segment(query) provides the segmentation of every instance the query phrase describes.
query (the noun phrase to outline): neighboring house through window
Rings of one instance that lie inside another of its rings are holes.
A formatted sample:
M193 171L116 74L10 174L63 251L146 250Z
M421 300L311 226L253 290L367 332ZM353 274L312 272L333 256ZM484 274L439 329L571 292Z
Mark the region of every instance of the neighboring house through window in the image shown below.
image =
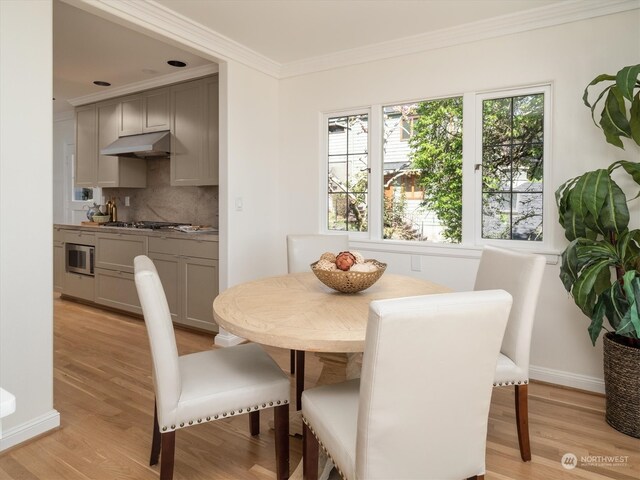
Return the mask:
M543 241L545 192L542 185L548 160L550 86L541 86L523 89L464 95L388 105L372 105L366 113L359 111L325 116L327 136L327 231L368 232L368 239L456 244L477 244L515 241L520 245L540 245ZM463 130L463 117L466 123L477 123Z

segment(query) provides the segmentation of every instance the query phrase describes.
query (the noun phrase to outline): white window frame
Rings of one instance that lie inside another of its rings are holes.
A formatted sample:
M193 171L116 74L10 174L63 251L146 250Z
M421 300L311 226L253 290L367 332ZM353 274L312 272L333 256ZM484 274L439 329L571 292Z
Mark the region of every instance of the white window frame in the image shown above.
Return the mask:
M553 229L549 227L554 223L552 216L554 195L549 194L551 174L550 168L551 162L551 85L544 84L534 86L499 90L475 94L475 145L473 166L474 170L474 198L476 202L473 220L474 230L474 244L479 246L488 245L503 246L507 248L513 248L531 250L545 250L549 248ZM488 239L482 238L482 168L475 170L475 165L482 165L482 105L485 100L531 95L542 93L544 97L543 136L543 212L542 218L543 226L543 241L529 241L505 239ZM463 215L463 226L466 218Z
M321 149L320 174L322 189L321 188L322 201L320 202L321 214L319 217L321 222L319 231L328 234L342 234L347 233L350 239L359 240L367 240L371 238L372 228L371 222L375 209L372 210L371 188L373 180L372 151L372 135L373 127L371 122L372 118L372 108L366 107L367 108L351 109L321 114L322 119L321 124L322 133L320 137L323 143ZM328 225L328 177L327 173L328 161L328 130L327 126L330 118L345 116L353 116L356 115L368 115L367 153L369 170L367 178L367 219L368 231L364 232L360 232L345 230L329 230Z
M446 255L464 257L477 257L483 245L494 245L555 255L550 245L554 234L553 214L555 203L551 185L552 105L552 83L544 83L518 87L441 95L413 100L409 99L373 104L369 106L335 110L321 113L319 117L321 145L319 167L321 183L320 220L319 231L326 234L348 233L351 242L370 248L388 252ZM458 244L382 239L383 203L382 182L383 107L388 106L435 100L453 97L463 97L463 148L462 241ZM543 198L543 241L538 241L483 239L481 227L482 213L482 172L474 167L482 162L482 101L486 99L520 96L535 93L544 93ZM369 124L368 147L369 173L368 182L368 232L337 231L328 229L327 167L328 151L328 119L334 116L368 114Z

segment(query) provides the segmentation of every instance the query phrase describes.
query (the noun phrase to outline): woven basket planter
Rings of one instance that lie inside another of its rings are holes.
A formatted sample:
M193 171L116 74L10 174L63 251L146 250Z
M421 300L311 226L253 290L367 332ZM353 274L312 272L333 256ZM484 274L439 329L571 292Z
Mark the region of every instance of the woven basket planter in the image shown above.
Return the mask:
M606 333L603 341L604 353L604 374L606 398L606 421L615 429L629 436L640 438L640 349L624 345L615 341L612 333Z

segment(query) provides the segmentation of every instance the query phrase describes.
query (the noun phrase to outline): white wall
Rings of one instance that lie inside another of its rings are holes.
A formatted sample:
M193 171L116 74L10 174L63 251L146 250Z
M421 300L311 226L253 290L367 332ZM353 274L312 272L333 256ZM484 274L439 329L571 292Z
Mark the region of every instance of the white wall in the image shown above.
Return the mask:
M220 192L221 231L226 232L226 244L221 244L221 249L226 251L226 260L227 276L222 270L221 281L227 280L227 285L221 285L222 288L270 274L277 269L278 264L272 253L281 246L277 228L280 214L277 207L278 189L283 180L278 171L278 127L277 120L278 98L278 80L236 62L230 62L221 66L221 111L227 118L221 118L221 143L225 140L226 155L221 152L221 174L225 179L221 181Z
M38 202L51 200L52 188L52 6L50 1L36 0L2 0L0 7L0 266L0 386L16 395L17 411L2 420L0 450L59 425L59 415L53 408L52 311L52 210ZM30 198L37 203L29 207L38 211L37 222L23 211ZM38 192L31 197L24 197L31 192Z
M581 102L582 90L599 73L615 73L621 66L635 64L640 56L640 10L487 40L286 79L280 82L280 172L287 172L279 180L278 210L280 214L280 238L291 232L313 232L318 230L324 198L320 194L321 113L348 108L403 101L548 82L552 83L552 126L553 132L551 178L546 179L546 189L550 194L565 180L588 169L600 168L620 158L631 159L632 149L626 153L607 145L601 132L592 124L589 111ZM558 265L548 265L536 319L532 349L532 377L589 389L602 390L602 357L600 347L592 348L586 330L588 321L573 304L558 278ZM421 256L422 272L411 272L409 254L390 253L376 245L358 243L358 248L371 250L376 257L390 263L389 271L423 277L460 290L472 288L480 251L468 250L460 258L437 255ZM545 225L545 235L550 235L553 249L560 252L566 244L553 212L551 225ZM277 250L279 271L286 269L284 244ZM637 209L634 213L636 225L640 225Z

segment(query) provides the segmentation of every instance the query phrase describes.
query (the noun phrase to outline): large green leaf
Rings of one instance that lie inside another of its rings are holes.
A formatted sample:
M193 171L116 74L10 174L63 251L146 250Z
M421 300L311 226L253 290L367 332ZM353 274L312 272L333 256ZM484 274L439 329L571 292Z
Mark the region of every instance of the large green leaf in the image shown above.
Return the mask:
M630 110L630 126L631 136L635 143L640 146L640 91L633 98Z
M599 335L602 329L603 321L606 309L604 298L600 298L596 304L593 313L591 317L591 322L588 328L589 335L594 346Z
M574 284L578 277L579 269L577 253L577 240L573 240L561 255L560 277L567 292L571 292Z
M640 64L633 66L628 66L623 68L617 73L616 78L616 83L617 87L621 93L624 97L631 101L633 96L633 91L640 73Z
M583 93L583 102L586 106L590 108L593 121L597 126L595 118L595 113L594 111L597 105L606 92L611 89L612 85L610 85L603 90L592 104L590 104L588 99L589 91L589 87L597 84L603 81L614 80L617 78L614 75L604 74L599 75L588 84Z
M574 284L572 292L576 305L588 316L592 316L596 300L595 284L600 283L605 275L610 274L609 269L612 262L608 259L603 259L592 263L589 266L582 269L577 280Z
M635 183L640 184L640 162L633 162L624 160L620 160L611 164L607 170L611 173L615 170L621 167L631 176ZM634 198L639 198L640 194L639 192Z
M637 339L640 335L640 316L638 310L638 301L640 294L640 279L636 271L628 271L623 277L622 282L622 286L628 305L628 310L626 311L621 324L616 331L616 333L633 336Z
M640 260L640 230L635 229L635 230L625 232L617 239L616 248L617 254L620 259L620 262L626 271L638 269L638 263Z
M622 136L629 138L631 137L630 125L626 115L624 100L621 93L615 88L611 88L608 93L605 102L601 115L600 125L605 135L607 142L624 149L624 146L619 138Z
M607 195L603 206L597 221L600 230L606 232L613 232L619 235L627 229L629 221L629 213L626 201L626 196L622 190L614 180L609 181Z

